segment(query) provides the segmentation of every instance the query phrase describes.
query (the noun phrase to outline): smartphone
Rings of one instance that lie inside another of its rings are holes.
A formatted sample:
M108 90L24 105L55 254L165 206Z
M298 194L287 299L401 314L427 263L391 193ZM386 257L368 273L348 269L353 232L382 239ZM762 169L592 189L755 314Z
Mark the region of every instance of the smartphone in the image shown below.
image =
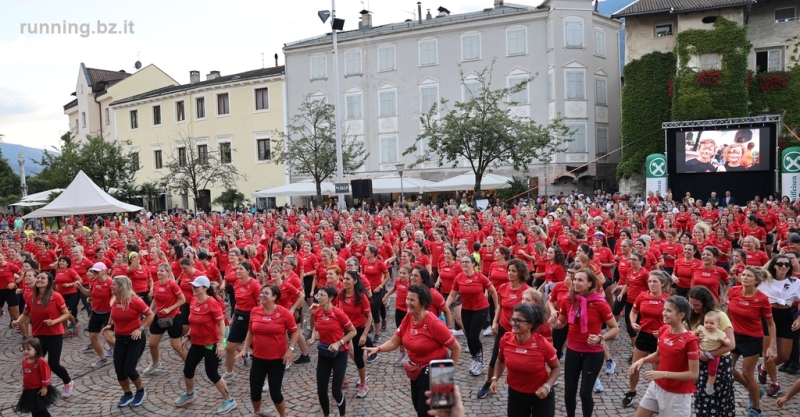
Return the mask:
M429 377L431 397L431 408L435 410L440 409L450 409L455 405L454 388L454 364L452 360L447 359L445 360L435 360L430 362L429 369Z

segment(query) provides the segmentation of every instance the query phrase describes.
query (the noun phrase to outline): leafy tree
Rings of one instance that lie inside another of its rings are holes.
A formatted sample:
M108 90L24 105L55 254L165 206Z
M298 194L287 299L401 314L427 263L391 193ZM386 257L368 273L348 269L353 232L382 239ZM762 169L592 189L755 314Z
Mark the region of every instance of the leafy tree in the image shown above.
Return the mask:
M7 159L3 155L2 149L0 149L0 197L10 197L10 195L19 193L20 189L20 177L13 170ZM5 199L9 201L7 204L15 203L17 201L11 201L7 198Z
M511 106L518 104L508 98L526 89L530 79L512 87L496 89L491 88L492 65L476 74L476 78L469 81L470 85L479 84L476 89L468 89L471 97L463 102L455 102L450 109L447 100L443 99L420 118L424 128L413 145L404 151L403 155L418 154L411 168L427 161L437 161L439 166L448 164L455 168L463 158L468 162L476 178L474 189L477 196L481 196L481 179L490 168L502 165L511 165L515 170L527 172L528 166L537 160L544 161L549 160L553 154L564 151L562 145L571 140L569 130L560 119L555 119L545 126L540 125L529 119L513 114ZM467 85L463 70L460 74L463 87ZM418 153L418 145L424 144L424 152ZM439 116L439 110L443 110L445 115Z
M228 210L235 210L242 207L247 204L249 204L249 200L245 196L245 195L238 190L234 189L227 189L219 195L213 202L213 204L222 206Z
M285 164L294 174L310 176L316 182L317 200L320 204L322 200L321 183L335 172L337 168L334 106L313 100L306 96L298 109L298 114L291 118L286 134L278 132L280 139L276 141L273 150L276 162ZM352 173L363 165L364 161L368 156L361 141L346 140L347 133L343 133L342 150L343 170L345 174Z
M216 186L227 188L235 188L237 181L247 179L246 175L240 173L233 163L229 163L222 161L229 156L222 155L220 151L206 148L203 152L199 150L197 138L182 137L178 141L177 147L184 150L172 153L169 160L164 166L167 171L163 178L164 182L169 189L183 193L191 193L193 197L196 211L199 203L200 191ZM230 149L232 154L236 149Z
M496 197L502 200L506 200L519 195L517 198L529 198L531 193L525 193L530 187L529 177L525 176L524 177L512 176L512 179L506 182L511 186L508 188L497 190Z
M162 185L155 182L146 182L141 184L138 188L141 195L144 199L146 204L152 212L155 210L155 202L164 187Z

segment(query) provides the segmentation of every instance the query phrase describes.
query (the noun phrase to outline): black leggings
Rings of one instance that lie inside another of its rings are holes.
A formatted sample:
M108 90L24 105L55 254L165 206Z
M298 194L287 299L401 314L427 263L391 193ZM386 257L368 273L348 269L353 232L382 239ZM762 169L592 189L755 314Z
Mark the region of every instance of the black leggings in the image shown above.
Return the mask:
M396 328L399 328L402 321L407 314L407 311L396 309L395 312L395 318Z
M251 401L258 402L262 400L262 387L264 382L268 377L270 397L274 404L279 404L283 402L284 398L281 392L283 378L285 370L285 366L282 359L277 359L267 360L254 357L253 356L250 375L250 391Z
M370 306L373 319L373 327L377 333L380 333L380 326L381 320L380 307L384 305L382 299L385 294L385 289L383 288L379 291L373 291Z
M77 309L79 300L78 292L75 293L61 295L64 299L66 307L75 319L77 323L78 321L77 315L78 311Z
M567 413L567 417L575 417L575 412L577 404L577 394L579 393L582 404L583 417L591 417L593 412L594 405L593 394L593 386L598 377L604 362L604 352L585 353L573 351L568 346L565 356L565 363L564 378L565 390L564 394ZM579 377L580 379L580 391L579 388Z
M371 339L368 335L364 346L359 346L359 341L364 333L365 327L360 327L356 328L357 332L356 336L352 340L354 361L358 369L363 369L365 366L364 358L364 354L363 347L374 347Z
M420 417L428 416L428 410L430 410L430 406L426 404L427 398L424 391L429 390L429 367L426 366L420 373L417 379L410 381L412 402L414 407L417 412L417 416Z
M630 319L630 314L634 303L628 301L627 294L622 297L622 300L615 300L612 313L616 316L620 314L624 311L624 320L626 327L626 331L630 338L636 337L638 333L632 326Z
M568 336L569 325L566 325L560 329L552 328L553 345L557 352L557 355L559 359L563 356L563 348Z
M535 416L540 417L553 417L555 414L555 398L554 391L550 390L549 395L542 400L534 394L527 394L516 391L510 387L508 387L507 417L530 417Z
M348 356L346 352L341 352L334 358L322 355L318 355L317 378L317 392L321 408L324 415L330 415L330 409L328 393L328 385L331 373L333 369L332 385L331 390L335 401L338 406L339 414L346 415L346 402L342 390L342 386L346 371Z
M221 378L218 372L219 360L216 355L216 350L217 344L212 345L212 349L207 349L205 346L192 344L187 353L186 359L183 372L185 378L192 379L195 377L195 371L201 360L205 359L204 364L207 377L215 385Z
M462 321L467 339L467 343L471 354L473 358L480 357L482 360L482 344L480 339L482 330L488 313L488 308L476 311L469 310L462 308L461 313Z
M34 337L38 338L42 346L43 356L49 353L48 358L48 363L53 373L55 373L66 385L72 381L67 371L60 363L61 355L63 344L63 335L34 335Z
M489 306L489 310L484 328L491 326L495 317L495 312L496 307L494 303L494 299L492 297L488 297Z
M493 345L491 357L489 365L493 369L495 366L496 362L499 352L499 343L503 336L507 331L503 326L498 324L498 329Z
M235 294L235 289L233 285L227 285L226 283L226 291L228 295L228 298L229 304L231 308L230 313L231 317L233 317L236 305Z
M83 305L84 310L86 311L88 316L91 316L92 310L91 306L91 302L89 301L89 297L84 294L81 292L79 292L79 299Z
M115 336L114 356L113 357L114 366L118 381L123 381L127 380L136 381L140 376L136 368L146 345L144 335L140 335L139 339L133 340L131 336Z

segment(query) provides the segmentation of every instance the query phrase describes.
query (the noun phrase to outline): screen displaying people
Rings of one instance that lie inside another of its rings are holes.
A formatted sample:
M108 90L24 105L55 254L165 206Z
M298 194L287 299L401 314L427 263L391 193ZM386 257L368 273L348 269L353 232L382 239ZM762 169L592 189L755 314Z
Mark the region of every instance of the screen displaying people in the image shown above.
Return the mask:
M768 129L756 129L744 128L733 130L696 131L678 132L676 139L680 142L683 138L683 146L678 146L678 159L676 165L677 173L732 172L769 170L769 145Z

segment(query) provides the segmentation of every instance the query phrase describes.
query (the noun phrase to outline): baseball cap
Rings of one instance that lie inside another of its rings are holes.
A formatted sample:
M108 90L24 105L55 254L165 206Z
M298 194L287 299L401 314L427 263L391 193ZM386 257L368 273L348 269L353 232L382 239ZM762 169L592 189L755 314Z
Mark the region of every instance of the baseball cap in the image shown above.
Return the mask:
M791 233L788 238L787 241L789 243L796 244L800 244L800 235L799 235L795 233Z
M107 266L102 262L97 262L89 269L93 271L99 272L107 270Z
M210 287L210 282L208 278L204 276L199 276L190 284L196 287Z

